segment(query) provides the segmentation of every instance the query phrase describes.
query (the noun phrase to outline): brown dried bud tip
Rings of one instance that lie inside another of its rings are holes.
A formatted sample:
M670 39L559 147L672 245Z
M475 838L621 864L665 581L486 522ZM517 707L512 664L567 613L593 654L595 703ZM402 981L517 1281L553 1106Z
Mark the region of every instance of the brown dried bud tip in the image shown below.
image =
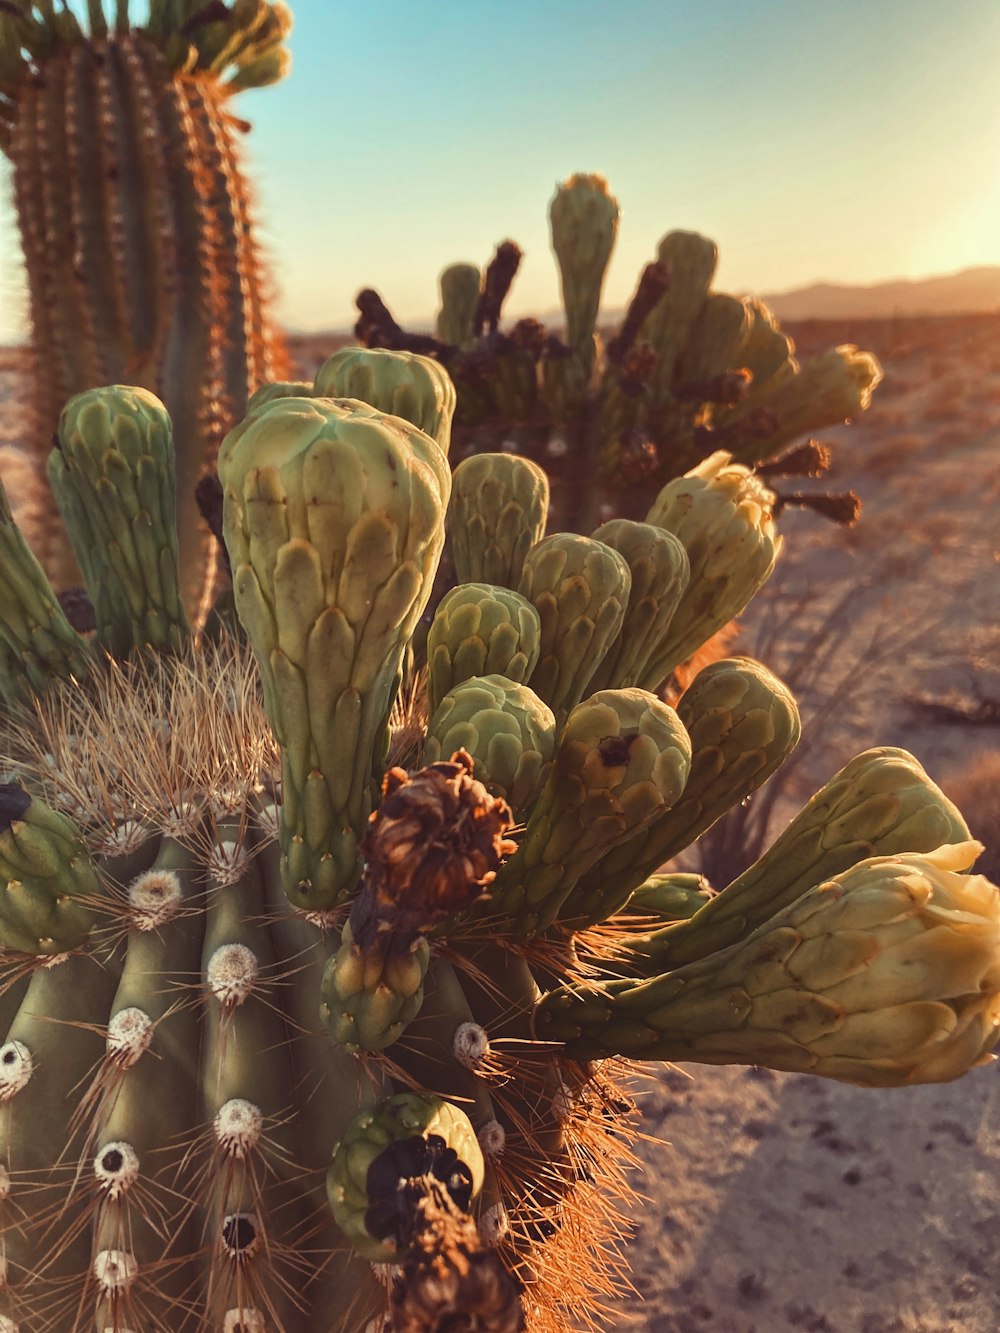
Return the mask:
M536 361L541 357L546 338L546 330L544 325L532 318L525 318L518 321L511 330L509 336L510 344L519 350L527 351Z
M773 460L758 464L756 471L760 477L817 477L828 471L831 463L831 449L815 440L809 440L788 450Z
M217 541L224 547L223 526L223 488L217 473L213 471L203 475L196 485L194 495L199 512Z
M694 427L692 438L695 450L699 457L705 457L720 449L727 449L737 454L748 444L766 440L776 433L780 425L780 416L772 408L756 407L738 421L724 424L717 428L701 425Z
M81 634L93 631L96 627L96 618L93 605L84 587L76 586L59 591L56 595L58 603L72 628Z
M497 329L503 303L511 287L522 257L522 252L517 244L508 240L500 244L484 275L483 286L476 309L474 332L478 338L485 330L492 333Z
M619 364L634 342L642 325L668 289L670 282L670 273L666 265L659 260L646 265L642 271L636 291L628 306L619 332L607 345L607 355L612 364Z
M472 1218L455 1210L439 1188L423 1197L416 1206L416 1234L393 1295L391 1316L393 1333L439 1333L459 1329L473 1333L520 1333L526 1326L519 1285L503 1265L496 1251L485 1249Z
M631 428L623 434L619 442L620 450L617 473L626 484L634 484L647 482L656 476L659 466L659 459L656 447L646 434L637 428Z
M637 397L646 392L648 380L655 370L659 358L655 349L650 344L642 342L629 349L621 364L620 388L631 397Z
M852 526L860 516L862 505L860 497L853 491L839 494L810 494L795 492L787 494L776 493L776 500L773 510L774 516L778 517L782 509L787 506L808 508L837 524L845 526Z
M372 289L363 289L354 299L360 315L354 329L355 335L360 343L369 348L407 351L443 360L454 354L455 349L428 335L407 333L396 321L377 292Z
M734 406L741 401L749 389L753 377L751 371L745 367L726 371L710 378L689 380L674 389L674 396L680 400L719 404L726 406Z
M449 761L429 765L410 777L402 768L391 769L384 778L382 803L372 816L361 849L367 863L363 884L349 919L355 943L362 949L372 948L377 938L386 954L405 952L416 937L472 904L495 877L502 858L516 847L503 836L514 822L506 802L491 796L483 784L473 777L473 760L461 749Z

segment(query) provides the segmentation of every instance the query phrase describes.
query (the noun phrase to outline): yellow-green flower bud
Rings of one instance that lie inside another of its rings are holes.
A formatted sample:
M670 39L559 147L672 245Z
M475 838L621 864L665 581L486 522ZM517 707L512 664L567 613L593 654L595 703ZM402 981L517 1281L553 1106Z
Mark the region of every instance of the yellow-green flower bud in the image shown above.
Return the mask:
M870 858L810 890L745 939L706 958L646 982L618 982L586 989L564 988L543 1000L535 1027L539 1038L566 1040L570 1055L584 1060L619 1051L638 1058L750 1064L810 1073L864 1086L883 1087L947 1081L988 1060L1000 1032L1000 891L982 875L965 874L983 846L969 842L942 846L932 852Z
M773 520L774 493L750 470L732 462L729 453L718 451L661 490L645 520L672 533L687 549L691 577L672 620L668 639L645 679L663 681L673 668L691 656L711 635L743 610L754 594L770 577L782 545Z
M600 541L570 533L556 533L533 546L525 559L519 590L538 611L541 622L541 654L528 684L553 709L559 726L585 693L587 685L622 627L631 587L631 573L624 557Z
M339 399L356 399L384 413L403 418L436 440L446 455L449 451L451 426L456 404L455 388L447 372L437 361L411 352L347 347L333 354L316 373L315 395Z
M727 425L736 423L745 416L762 408L775 415L774 431L763 441L754 439L755 459L771 458L785 445L807 434L852 418L869 407L875 389L884 377L881 366L872 354L860 351L853 345L845 344L804 361L797 373L776 375L757 392L752 392L723 419Z
M429 721L423 762L433 764L464 748L473 759L475 774L492 795L504 798L516 814L530 806L538 796L555 751L556 723L552 711L526 686L496 674L465 679L444 695Z
M476 454L462 461L455 470L447 523L457 578L462 583L478 582L517 588L527 553L544 535L549 503L549 481L544 471L531 460L507 454Z
M428 633L427 644L427 691L428 713L433 716L445 694L463 681L486 675L502 676L513 682L524 683L530 676L539 658L541 627L538 613L528 600L509 588L479 583L462 583L447 593L440 603Z
M97 870L74 823L15 784L0 783L0 947L36 955L57 954L79 947L90 933L96 901L102 892Z

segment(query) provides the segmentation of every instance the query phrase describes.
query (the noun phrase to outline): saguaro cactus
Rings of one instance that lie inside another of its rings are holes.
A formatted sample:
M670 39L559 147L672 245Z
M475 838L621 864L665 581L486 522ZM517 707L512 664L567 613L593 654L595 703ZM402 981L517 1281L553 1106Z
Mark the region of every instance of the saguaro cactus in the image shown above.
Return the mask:
M716 895L691 876L648 875L767 779L796 744L800 725L791 693L760 664L737 657L702 670L673 709L654 694L675 653L766 579L779 548L768 489L733 464L699 469L657 496L647 522L608 524L594 537L540 532L536 502L544 480L526 459L477 460L449 497L448 403L439 368L384 353L355 372L376 400L386 390L411 419L297 384L262 392L221 449L225 520L242 635L210 639L163 615L175 547L159 504L172 466L166 415L147 392L117 386L69 402L53 470L100 625L92 642L71 628L5 508L0 511L0 685L7 711L0 734L0 1252L1 1333L196 1333L410 1333L466 1327L502 1333L560 1333L591 1326L619 1274L630 1128L629 1058L747 1061L878 1086L951 1078L987 1058L1000 1029L1000 890L969 870L977 850L959 813L904 751L862 754L810 802L767 856ZM465 578L441 605L426 635L428 666L414 673L408 653L449 523L466 523L466 569L499 571L520 589Z
M195 610L206 572L209 539L197 512L193 490L227 430L243 417L250 392L281 372L283 354L269 318L270 284L253 234L250 197L236 141L247 126L233 114L233 95L283 78L290 60L283 44L292 23L288 6L263 0L152 0L147 22L139 27L130 20L128 0L117 0L112 18L100 0L87 0L88 28L55 0L7 0L0 8L0 146L12 163L15 206L27 272L34 390L34 422L28 445L38 450L38 474L64 404L73 394L115 382L145 386L163 399L173 419L178 461L179 539L184 588ZM41 532L37 553L58 586L75 581L71 556L52 523Z
M882 374L876 358L847 344L799 364L792 343L762 301L711 291L718 257L716 244L694 233L671 231L662 238L613 334L599 314L600 297L619 222L619 206L602 176L578 172L556 188L549 210L552 246L559 271L565 316L563 336L528 318L500 330L501 310L521 260L520 247L505 240L484 272L468 262L452 265L440 275L441 307L434 336L405 332L373 289L359 293L356 335L369 348L413 349L445 363L457 385L456 444L460 456L468 451L515 450L537 460L553 473L558 523L585 532L602 516L638 517L651 488L680 475L717 450L725 450L737 462L751 465L777 459L796 439L865 411ZM790 493L786 503L815 504L827 516L849 522L857 513L856 497ZM821 450L786 459L787 475L821 472L826 464ZM613 514L599 514L604 500Z

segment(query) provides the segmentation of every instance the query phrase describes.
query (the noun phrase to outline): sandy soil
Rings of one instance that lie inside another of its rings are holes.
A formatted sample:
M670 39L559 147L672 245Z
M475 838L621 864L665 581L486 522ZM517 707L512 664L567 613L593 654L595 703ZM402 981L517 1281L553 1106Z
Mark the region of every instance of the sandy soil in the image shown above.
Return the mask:
M642 1093L644 1117L645 1203L635 1211L636 1234L629 1248L637 1294L623 1301L612 1322L662 1333L995 1333L999 1325L995 1253L1000 1241L1000 1073L995 1065L948 1086L877 1093L769 1071L691 1067L655 1072ZM845 326L824 324L793 329L803 352L850 340L878 352L888 373L871 412L854 425L823 436L836 447L833 489L855 487L865 499L863 520L848 533L803 512L788 512L781 522L788 539L782 574L760 598L745 623L745 649L766 645L768 663L792 680L806 719L804 758L785 780L772 820L772 832L801 799L859 750L877 743L904 745L947 787L965 786L964 809L974 831L996 817L996 788L967 781L978 765L997 764L1000 729L970 720L1000 699L1000 522L1000 316ZM0 445L20 442L18 355L0 352Z

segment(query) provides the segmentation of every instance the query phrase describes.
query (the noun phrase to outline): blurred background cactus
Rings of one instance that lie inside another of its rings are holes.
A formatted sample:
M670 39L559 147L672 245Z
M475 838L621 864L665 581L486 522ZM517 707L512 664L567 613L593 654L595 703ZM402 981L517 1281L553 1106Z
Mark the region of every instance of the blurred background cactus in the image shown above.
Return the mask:
M795 748L801 728L791 692L760 663L735 657L704 668L672 709L655 693L680 656L745 605L779 558L772 491L742 464L715 455L661 489L644 521L609 522L593 536L545 531L546 477L531 460L485 453L448 466L451 387L439 366L412 355L351 350L330 360L313 383L263 387L220 450L222 518L240 627L227 634L221 606L209 633L176 612L176 540L163 509L173 466L169 416L148 392L119 386L89 392L66 405L49 473L97 615L95 631L75 631L5 509L0 518L0 680L6 708L0 793L0 1000L8 1038L0 1053L0 1326L5 1330L382 1330L593 1328L620 1279L636 1058L748 1062L881 1087L952 1078L988 1058L1000 1025L1000 891L970 868L978 851L959 812L908 753L883 747L860 754L816 794L774 846L728 887L657 871L765 782ZM463 529L458 583L421 631L447 527ZM346 376L365 386L366 402L342 394Z
M282 373L284 351L270 317L271 284L253 231L251 195L243 172L238 140L249 127L233 111L240 90L274 83L288 71L289 7L266 0L152 0L144 24L132 22L128 0L86 0L86 24L55 0L6 0L0 7L0 147L12 163L14 201L26 266L34 395L31 440L39 474L63 405L75 393L122 380L152 390L165 401L173 417L178 459L178 515L182 585L195 610L211 578L209 538L195 506L194 485L214 459L222 436L245 412L248 395L263 381ZM59 589L78 581L72 555L50 521L38 533L38 554Z
M565 320L562 330L550 330L534 319L522 319L501 331L501 312L522 258L516 243L504 240L483 272L471 263L456 263L440 275L441 305L434 336L403 330L375 290L359 293L356 335L365 346L415 351L442 361L454 380L459 398L454 427L457 452L512 450L539 461L551 473L556 520L560 526L583 532L616 513L634 518L646 509L650 491L722 448L743 465L769 464L772 475L818 475L829 462L820 448L786 452L796 441L866 410L882 373L876 358L847 343L799 364L792 343L762 301L711 290L718 257L715 243L695 233L672 231L663 237L616 329L600 317L600 295L617 234L620 210L603 176L577 173L558 186L549 210L552 244L561 280ZM857 513L856 496L788 493L781 502L810 505L836 521L851 522Z

